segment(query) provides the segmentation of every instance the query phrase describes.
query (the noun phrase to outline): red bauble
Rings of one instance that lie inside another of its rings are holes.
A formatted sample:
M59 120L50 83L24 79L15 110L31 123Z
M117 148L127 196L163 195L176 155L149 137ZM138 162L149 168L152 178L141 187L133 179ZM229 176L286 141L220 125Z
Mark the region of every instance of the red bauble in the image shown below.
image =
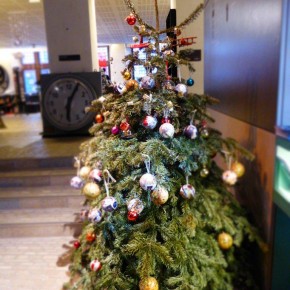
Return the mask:
M78 249L80 246L81 245L79 241L78 240L73 243L75 244L73 244L75 249Z
M104 118L102 114L97 114L95 118L95 119L97 123L102 123L104 120Z
M128 211L128 215L127 216L129 221L136 221L138 219L139 215L137 211L133 210L132 211Z
M130 13L126 18L127 23L130 25L134 25L136 22L136 18L133 13Z
M91 242L95 241L96 237L96 235L92 232L88 232L86 236L86 240L89 242Z
M123 131L128 131L130 129L130 125L127 121L123 121L120 125L120 129Z
M180 43L181 46L188 45L188 40L183 38L181 38Z

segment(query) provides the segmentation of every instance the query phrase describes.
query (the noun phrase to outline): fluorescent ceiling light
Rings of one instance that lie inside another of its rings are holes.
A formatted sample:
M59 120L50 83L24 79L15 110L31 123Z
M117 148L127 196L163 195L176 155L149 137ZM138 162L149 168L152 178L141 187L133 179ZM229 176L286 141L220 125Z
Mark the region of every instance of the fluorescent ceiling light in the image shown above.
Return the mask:
M29 0L29 3L40 3L41 0Z

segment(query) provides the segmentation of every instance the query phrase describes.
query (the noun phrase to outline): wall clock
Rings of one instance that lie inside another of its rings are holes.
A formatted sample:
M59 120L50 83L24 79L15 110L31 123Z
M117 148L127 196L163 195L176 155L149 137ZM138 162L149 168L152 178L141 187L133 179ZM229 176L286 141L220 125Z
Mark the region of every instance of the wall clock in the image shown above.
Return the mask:
M0 95L1 95L5 92L9 85L9 76L6 70L3 66L0 65Z
M79 135L88 134L88 129L93 123L95 113L86 113L84 108L90 106L91 102L101 95L101 74L97 72L93 72L91 73L81 73L55 74L45 75L41 76L42 98L41 102L42 106L43 132L43 136L66 135Z

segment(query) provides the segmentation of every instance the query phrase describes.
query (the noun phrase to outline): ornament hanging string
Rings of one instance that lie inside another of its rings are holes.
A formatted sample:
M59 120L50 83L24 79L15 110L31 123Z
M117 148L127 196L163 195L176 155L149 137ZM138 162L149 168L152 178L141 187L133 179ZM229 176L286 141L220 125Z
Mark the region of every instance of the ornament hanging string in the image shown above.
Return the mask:
M151 161L150 157L148 156L150 155L142 154L142 156L146 158L144 161L147 172L148 173L150 173Z
M226 166L227 164L227 169L229 170L231 169L232 161L232 156L230 152L224 150L221 152L223 152L225 156Z
M80 159L78 157L74 157L75 161L75 166L77 169L77 176L79 176L80 169L81 165Z
M115 180L107 169L106 168L103 172L104 176L104 183L107 197L109 197L109 185L111 181L114 182L116 182L116 180ZM106 179L105 172L108 175Z
M179 82L181 82L181 73L180 64L180 60L177 60L177 64L178 62L177 67L177 71Z
M186 184L189 184L189 176L187 175L185 176L186 180Z
M194 110L191 116L190 125L193 125L194 120L196 112L196 110Z

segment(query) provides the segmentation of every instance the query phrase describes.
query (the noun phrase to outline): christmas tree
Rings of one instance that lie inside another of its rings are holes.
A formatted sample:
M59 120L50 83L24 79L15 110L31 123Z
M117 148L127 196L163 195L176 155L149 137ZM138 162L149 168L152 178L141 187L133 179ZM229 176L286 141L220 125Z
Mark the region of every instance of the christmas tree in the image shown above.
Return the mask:
M171 67L187 66L190 72L195 71L188 58L192 51L182 47L192 43L193 37L176 39L186 25L195 20L203 9L202 3L182 23L165 30L159 30L158 11L158 0L154 1L156 16L156 28L144 22L131 1L125 0L130 13L126 19L140 37L134 39L139 42L132 46L145 51L146 60L139 60L138 51L124 58L124 85L112 85L107 87L107 93L94 101L88 110L96 112L96 122L89 131L94 136L83 144L77 160L78 174L72 180L72 186L80 189L86 198L87 210L81 211L84 222L82 233L74 244L75 249L70 269L73 277L77 277L70 289L100 290L111 289L121 290L138 289L145 290L168 289L254 289L247 259L247 248L249 241L261 243L256 230L249 222L245 213L233 195L233 186L244 173L244 168L238 158L254 158L251 154L241 147L235 140L222 138L221 134L209 126L214 121L206 111L207 106L214 104L217 100L207 95L199 95L188 92L188 87L194 84L193 78L185 79L171 77L168 72ZM139 81L132 79L133 66L142 64L148 73ZM223 156L228 169L224 171L215 163L215 155ZM182 48L176 53L172 50L176 45ZM175 36L167 38L166 33Z

